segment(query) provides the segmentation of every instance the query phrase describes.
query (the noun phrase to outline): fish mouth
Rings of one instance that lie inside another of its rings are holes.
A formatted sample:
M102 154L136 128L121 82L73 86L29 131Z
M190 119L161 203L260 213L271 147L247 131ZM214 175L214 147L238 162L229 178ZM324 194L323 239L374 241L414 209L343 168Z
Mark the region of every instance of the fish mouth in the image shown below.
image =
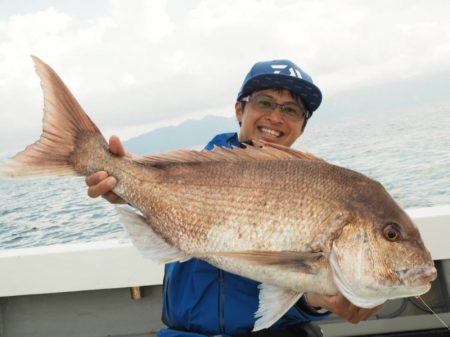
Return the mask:
M402 283L409 287L421 287L429 285L437 278L437 269L433 266L425 266L427 267L412 268L400 270L398 272L399 276L402 281Z

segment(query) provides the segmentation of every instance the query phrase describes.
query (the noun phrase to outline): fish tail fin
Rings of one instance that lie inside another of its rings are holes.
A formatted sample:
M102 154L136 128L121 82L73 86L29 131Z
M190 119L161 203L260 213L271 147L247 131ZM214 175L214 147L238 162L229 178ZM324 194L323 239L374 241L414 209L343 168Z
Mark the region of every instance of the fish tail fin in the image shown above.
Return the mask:
M63 82L53 69L38 58L32 55L36 71L41 80L41 85L44 96L44 106L43 129L40 139L0 165L0 178L20 178L53 175L83 175L86 163L81 163L76 153L80 153L80 139L89 139L92 146L100 146L107 149L107 143L97 127L88 116Z

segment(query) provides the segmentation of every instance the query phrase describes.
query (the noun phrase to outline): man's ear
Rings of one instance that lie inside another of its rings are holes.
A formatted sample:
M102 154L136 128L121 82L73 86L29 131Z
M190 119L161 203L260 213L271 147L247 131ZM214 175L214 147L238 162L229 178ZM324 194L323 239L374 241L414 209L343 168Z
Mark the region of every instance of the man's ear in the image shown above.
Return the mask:
M236 102L235 105L235 111L236 117L240 126L241 126L242 122L243 113L242 108L242 103L240 102Z

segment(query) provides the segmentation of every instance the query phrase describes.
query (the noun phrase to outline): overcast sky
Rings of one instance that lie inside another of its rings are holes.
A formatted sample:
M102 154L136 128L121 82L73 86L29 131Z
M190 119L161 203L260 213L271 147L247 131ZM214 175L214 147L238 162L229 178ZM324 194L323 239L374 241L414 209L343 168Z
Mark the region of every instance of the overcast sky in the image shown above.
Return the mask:
M42 113L42 95L29 54L35 54L56 70L106 136L116 133L125 139L164 125L176 124L187 118L199 118L208 114L231 116L236 95L244 77L254 63L261 60L284 58L291 59L311 75L324 94L324 100L356 88L429 75L450 70L450 0L403 0L353 0L307 0L226 0L108 1L104 0L52 1L10 1L0 0L0 154L22 147L36 140L40 133Z

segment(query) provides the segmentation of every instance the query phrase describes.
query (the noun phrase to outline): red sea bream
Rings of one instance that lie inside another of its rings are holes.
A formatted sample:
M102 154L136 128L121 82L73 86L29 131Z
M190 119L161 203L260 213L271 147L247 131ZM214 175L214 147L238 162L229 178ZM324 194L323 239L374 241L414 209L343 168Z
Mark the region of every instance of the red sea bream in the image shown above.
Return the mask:
M33 56L44 94L43 132L39 140L0 166L0 177L9 178L49 175L89 175L102 169L117 178L118 183L114 191L136 208L119 209L126 229L139 249L151 258L161 261L183 261L193 257L201 258L220 268L261 282L255 330L268 327L288 310L305 291L331 295L340 292L355 305L369 308L394 298L418 295L427 292L436 276L436 269L415 225L380 184L364 175L326 162L311 155L277 145L265 143L262 148L256 147L229 149L217 148L210 152L181 150L159 155L133 158L118 157L109 151L107 142L59 77L48 65Z

